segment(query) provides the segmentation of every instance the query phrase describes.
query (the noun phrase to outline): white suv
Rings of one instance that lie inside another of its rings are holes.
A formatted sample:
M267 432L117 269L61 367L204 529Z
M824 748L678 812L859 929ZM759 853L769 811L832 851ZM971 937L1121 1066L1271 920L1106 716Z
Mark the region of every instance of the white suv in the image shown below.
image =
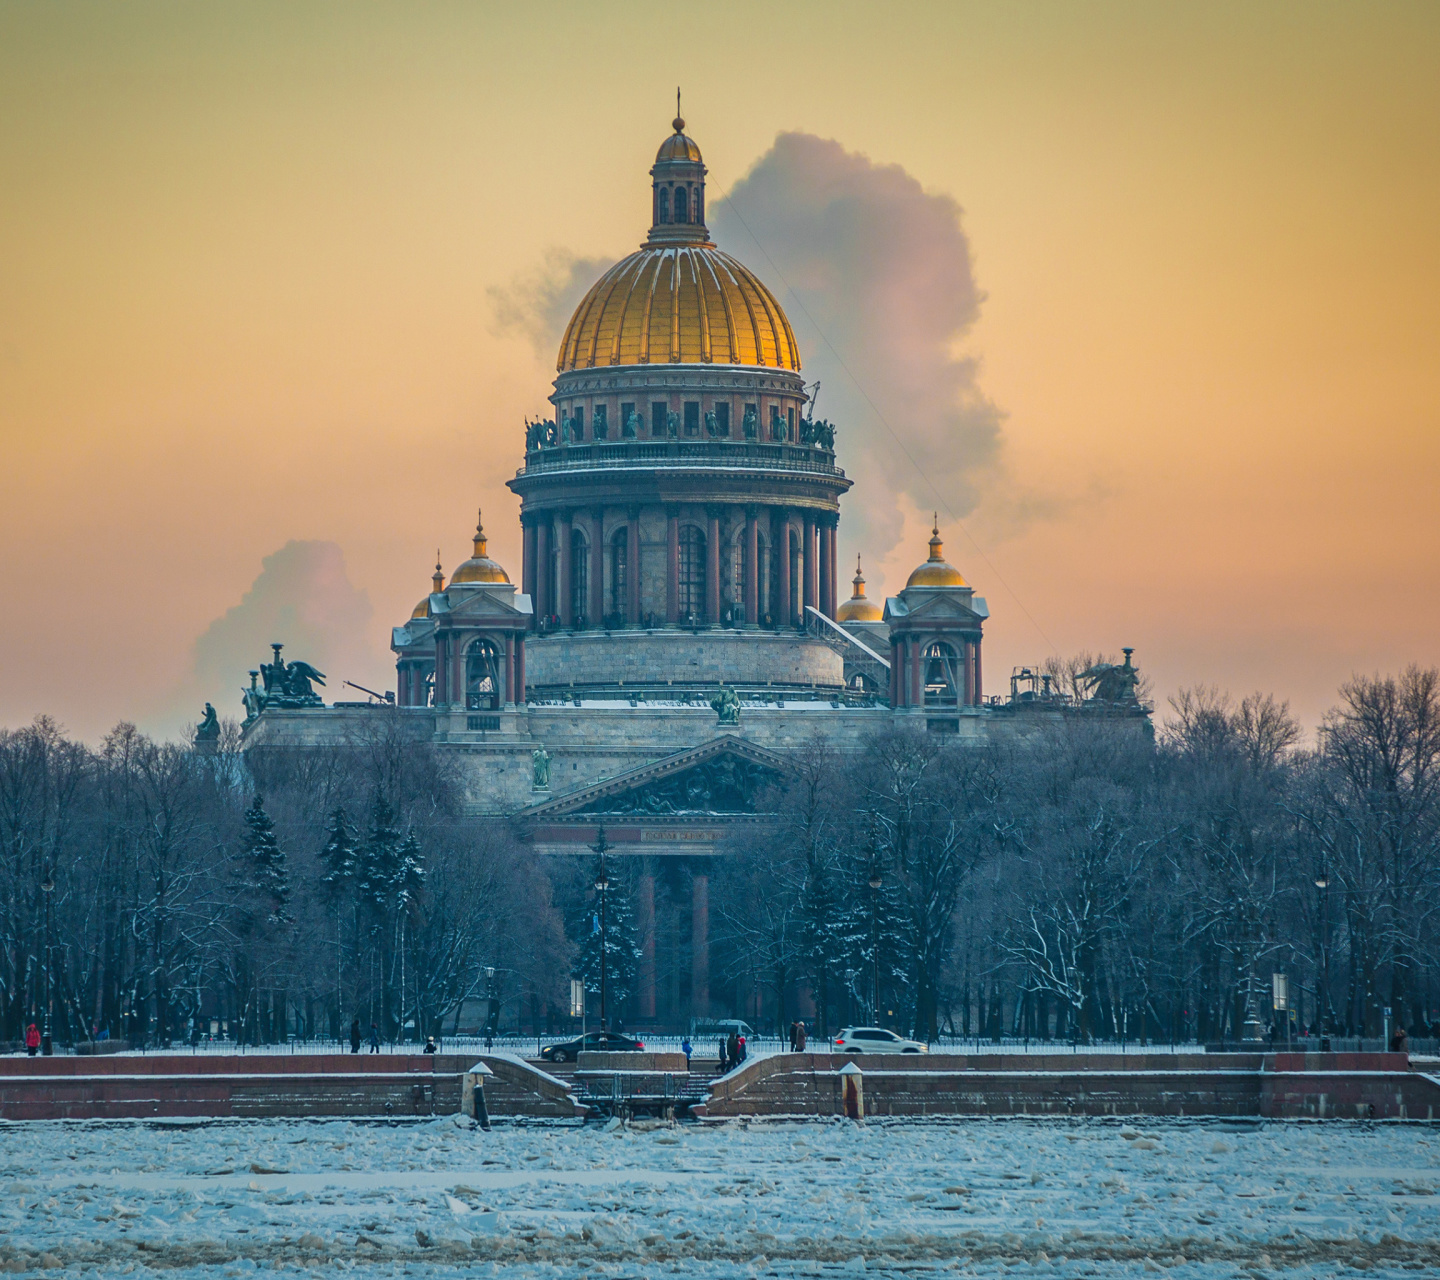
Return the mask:
M889 1030L873 1027L848 1027L841 1030L834 1039L833 1045L836 1050L854 1053L866 1052L873 1053L928 1053L928 1045L904 1038Z

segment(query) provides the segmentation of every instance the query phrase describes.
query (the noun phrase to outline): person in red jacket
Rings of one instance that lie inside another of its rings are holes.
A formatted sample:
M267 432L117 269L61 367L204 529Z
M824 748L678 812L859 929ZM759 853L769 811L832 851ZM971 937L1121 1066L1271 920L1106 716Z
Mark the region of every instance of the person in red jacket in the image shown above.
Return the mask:
M29 1056L36 1056L40 1048L41 1042L40 1030L33 1021L27 1028L25 1038L26 1049Z

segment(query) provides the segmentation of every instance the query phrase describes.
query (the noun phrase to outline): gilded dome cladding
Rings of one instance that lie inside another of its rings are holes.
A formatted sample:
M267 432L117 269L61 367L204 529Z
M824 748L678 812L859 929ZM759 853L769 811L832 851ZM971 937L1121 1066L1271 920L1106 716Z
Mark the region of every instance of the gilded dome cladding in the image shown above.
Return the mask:
M673 363L759 366L799 371L801 363L794 335L785 313L769 290L741 263L710 244L644 248L621 261L598 280L576 309L562 341L557 362L558 372L600 367Z
M964 587L968 586L961 573L943 558L943 543L938 535L938 519L929 542L930 552L928 560L913 571L906 583L906 587Z

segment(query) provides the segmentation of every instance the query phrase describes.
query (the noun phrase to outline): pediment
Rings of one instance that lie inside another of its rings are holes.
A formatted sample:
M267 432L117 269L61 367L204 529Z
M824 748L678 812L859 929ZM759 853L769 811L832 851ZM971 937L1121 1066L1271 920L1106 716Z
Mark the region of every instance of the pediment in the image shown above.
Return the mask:
M767 812L770 800L794 773L793 765L785 758L729 733L697 747L680 752L526 809L525 816L605 816L609 817L742 816Z
M478 590L462 593L453 590L448 593L447 618L452 621L468 623L501 620L513 623L518 617L531 615L530 596L508 590Z
M958 599L951 595L937 593L929 598L911 602L906 615L911 619L939 620L944 619L966 622L977 621L983 616L971 607L968 599Z

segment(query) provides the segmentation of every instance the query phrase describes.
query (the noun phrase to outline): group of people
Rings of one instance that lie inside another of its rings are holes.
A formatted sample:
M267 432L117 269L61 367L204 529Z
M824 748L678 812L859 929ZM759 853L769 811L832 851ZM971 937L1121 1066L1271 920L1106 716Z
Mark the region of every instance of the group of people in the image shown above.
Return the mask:
M747 1056L746 1037L732 1031L728 1037L720 1040L718 1050L719 1070L722 1075L745 1061Z
M789 1031L790 1052L805 1052L807 1040L807 1031L803 1021L798 1020L791 1023Z

